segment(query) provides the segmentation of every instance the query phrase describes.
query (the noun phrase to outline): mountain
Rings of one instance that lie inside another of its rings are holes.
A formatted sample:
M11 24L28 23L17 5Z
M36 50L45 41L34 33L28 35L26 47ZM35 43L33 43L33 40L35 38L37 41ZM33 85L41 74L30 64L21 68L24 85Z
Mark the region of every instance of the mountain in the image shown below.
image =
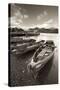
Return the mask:
M9 28L10 36L36 36L40 34L40 33L33 31L34 32L27 30L25 30L21 28Z
M27 30L25 30L21 28L9 28L9 29L11 33L14 33L17 34L15 33L20 34L18 33L23 34L28 34L29 35L42 33L58 33L58 29L56 28L42 28L36 27L34 28L30 28Z
M42 28L34 27L36 28L31 28L27 31L29 31L37 33L37 32L40 33L58 33L58 29L56 28Z

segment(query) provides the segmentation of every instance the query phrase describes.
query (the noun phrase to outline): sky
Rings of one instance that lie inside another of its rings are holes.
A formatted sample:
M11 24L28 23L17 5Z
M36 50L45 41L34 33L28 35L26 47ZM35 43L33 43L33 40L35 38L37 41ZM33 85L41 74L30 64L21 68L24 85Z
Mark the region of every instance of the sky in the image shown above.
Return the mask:
M27 4L29 5L25 4L11 4L11 8L9 12L10 12L11 15L9 16L10 22L11 27L24 28L32 28L36 27L43 28L53 28L51 27L55 28L58 28L58 7L56 6L51 6L37 5L33 5Z

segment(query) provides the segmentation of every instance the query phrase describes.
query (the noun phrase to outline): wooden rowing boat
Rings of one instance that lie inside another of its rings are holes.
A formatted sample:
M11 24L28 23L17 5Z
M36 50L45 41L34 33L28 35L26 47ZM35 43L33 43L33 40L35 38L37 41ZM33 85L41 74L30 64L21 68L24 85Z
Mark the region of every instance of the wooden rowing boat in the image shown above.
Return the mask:
M30 63L29 63L27 67L28 71L32 73L35 79L37 77L38 71L40 71L45 65L50 59L51 61L51 57L52 58L54 54L54 50L55 46L53 41L46 41L46 44L45 42L44 47L39 47L34 54L32 58Z

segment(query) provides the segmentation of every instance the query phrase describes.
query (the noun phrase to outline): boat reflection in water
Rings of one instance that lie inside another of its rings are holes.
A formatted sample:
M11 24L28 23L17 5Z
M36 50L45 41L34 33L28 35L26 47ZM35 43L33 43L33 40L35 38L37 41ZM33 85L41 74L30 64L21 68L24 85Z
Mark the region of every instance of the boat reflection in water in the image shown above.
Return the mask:
M51 60L52 56L53 58L55 46L53 41L52 40L48 40L50 41L47 41L41 46L37 49L32 58L30 63L29 63L27 67L28 71L30 71L35 79L36 79L37 76L39 71L43 68L48 61Z

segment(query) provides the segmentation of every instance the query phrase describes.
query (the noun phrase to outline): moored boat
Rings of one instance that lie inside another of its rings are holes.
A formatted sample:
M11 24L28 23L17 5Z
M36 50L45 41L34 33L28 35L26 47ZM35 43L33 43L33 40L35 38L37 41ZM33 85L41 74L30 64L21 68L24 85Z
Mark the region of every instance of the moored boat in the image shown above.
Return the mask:
M45 65L50 59L51 61L52 56L53 58L55 46L53 41L46 41L46 43L42 46L44 47L39 47L34 54L32 58L30 63L29 63L27 67L28 71L32 73L35 79L36 79L38 73Z
M11 39L10 37L10 42L11 44L22 43L27 43L31 42L32 43L36 41L37 40L28 38L27 39L25 38L16 37L12 37Z
M16 54L21 54L25 53L29 51L36 50L38 47L43 45L44 44L44 40L42 40L38 42L30 43L22 44L15 46L15 48L11 50L11 53Z
M37 32L35 33L33 32L25 31L21 32L22 31L18 32L10 32L10 36L12 37L17 36L37 36L41 33Z

